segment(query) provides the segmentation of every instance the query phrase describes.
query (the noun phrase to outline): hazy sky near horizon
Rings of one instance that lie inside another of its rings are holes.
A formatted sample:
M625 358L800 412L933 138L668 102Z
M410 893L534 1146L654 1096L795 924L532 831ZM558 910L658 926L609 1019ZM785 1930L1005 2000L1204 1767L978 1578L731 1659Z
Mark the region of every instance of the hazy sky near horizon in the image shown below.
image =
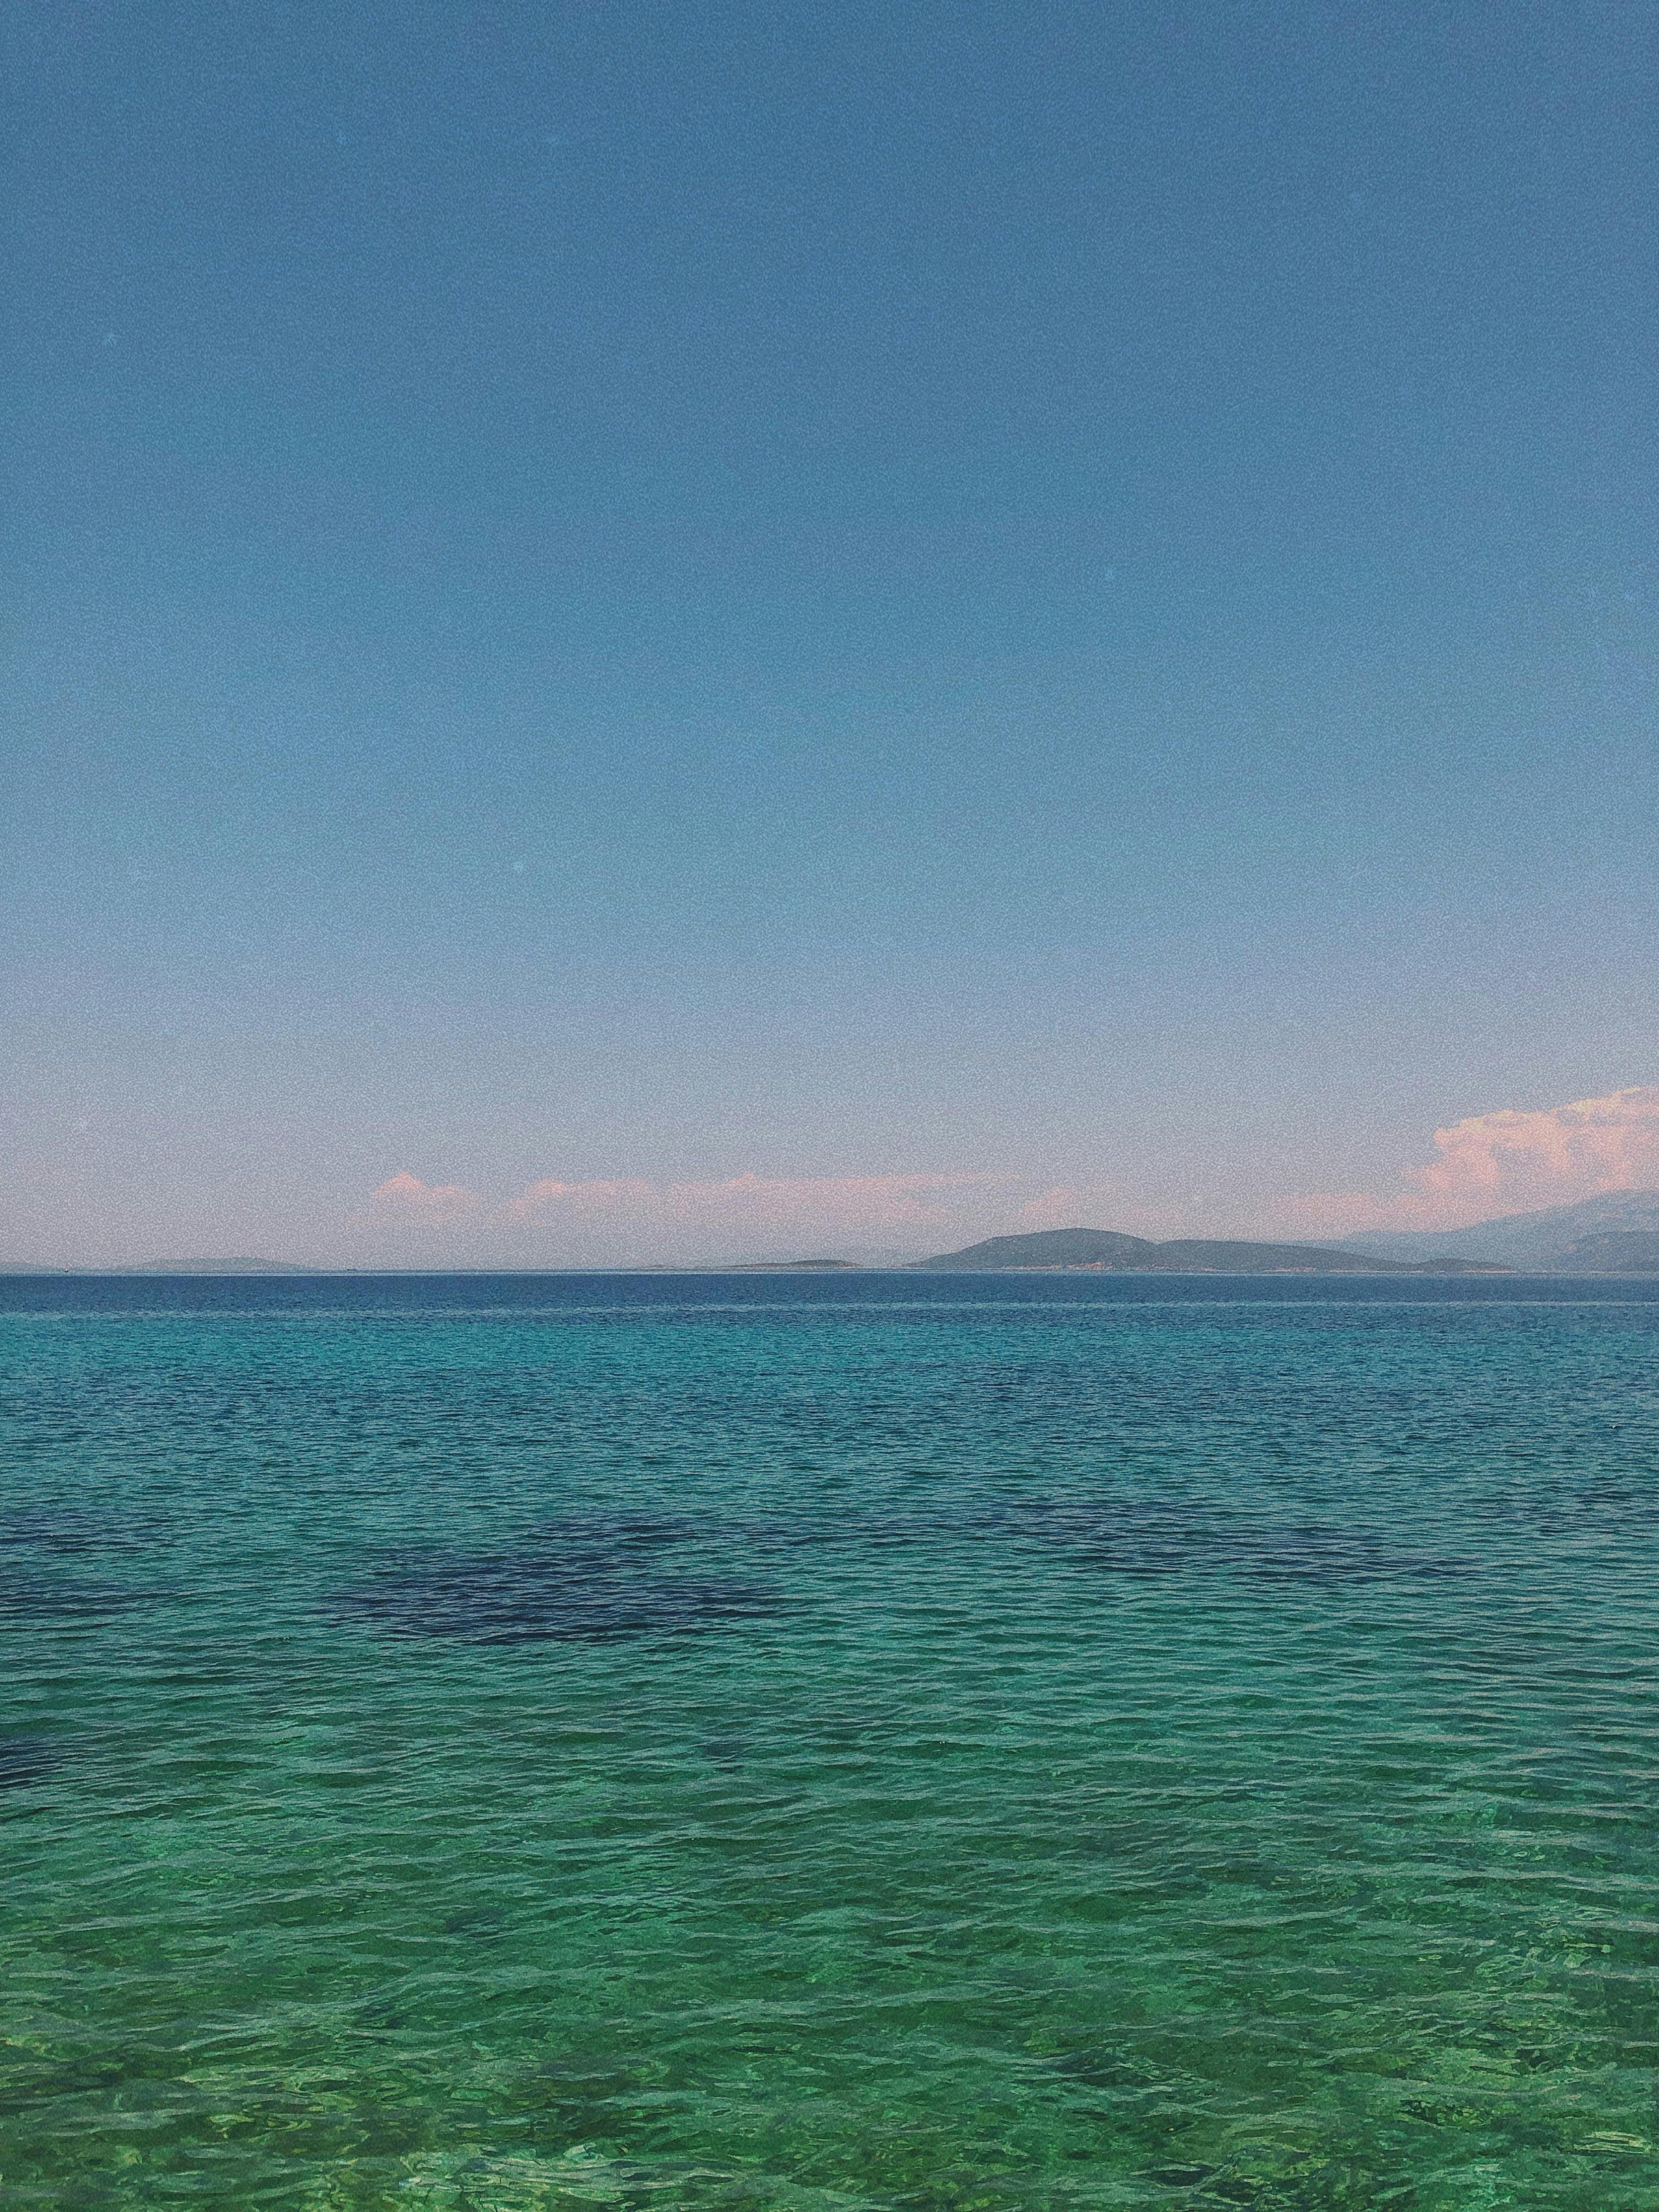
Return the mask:
M300 5L12 2L7 23L3 789L0 821L0 1258L97 1261L234 1251L349 1261L705 1258L795 1247L913 1249L1069 1218L1167 1235L1455 1220L1659 1176L1656 489L1659 380L1659 94L1650 5Z

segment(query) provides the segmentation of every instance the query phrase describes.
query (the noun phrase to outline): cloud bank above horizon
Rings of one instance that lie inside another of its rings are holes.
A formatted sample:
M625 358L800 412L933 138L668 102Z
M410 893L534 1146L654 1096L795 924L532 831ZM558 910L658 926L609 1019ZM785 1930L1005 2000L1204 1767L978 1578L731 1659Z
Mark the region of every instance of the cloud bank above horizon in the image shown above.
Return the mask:
M654 1242L671 1258L695 1248L699 1256L790 1254L805 1258L826 1240L896 1242L904 1248L949 1232L964 1207L1004 1189L1007 1178L967 1173L869 1175L859 1176L766 1177L750 1171L724 1178L656 1182L640 1176L576 1179L540 1177L503 1202L456 1184L429 1185L405 1169L377 1187L368 1221L445 1230L468 1227L484 1232L548 1231L585 1249L611 1239L632 1257L651 1253Z
M919 1253L1003 1230L1033 1230L1084 1223L1160 1237L1210 1225L1140 1202L1122 1182L1049 1183L1012 1171L781 1177L748 1172L722 1178L656 1181L644 1177L538 1178L502 1200L456 1182L428 1182L404 1168L380 1183L358 1227L428 1231L546 1251L549 1256L692 1259L835 1255L838 1248L877 1245ZM1260 1234L1338 1236L1386 1229L1446 1229L1630 1188L1659 1187L1659 1085L1629 1085L1604 1096L1541 1109L1497 1108L1434 1130L1431 1158L1402 1171L1396 1189L1322 1193L1291 1198L1256 1225Z
M1315 1194L1293 1202L1304 1233L1343 1234L1388 1229L1451 1230L1498 1217L1568 1204L1617 1190L1659 1187L1659 1085L1630 1085L1607 1094L1540 1109L1498 1109L1463 1118L1432 1133L1433 1157L1403 1173L1399 1188L1391 1193L1349 1192Z

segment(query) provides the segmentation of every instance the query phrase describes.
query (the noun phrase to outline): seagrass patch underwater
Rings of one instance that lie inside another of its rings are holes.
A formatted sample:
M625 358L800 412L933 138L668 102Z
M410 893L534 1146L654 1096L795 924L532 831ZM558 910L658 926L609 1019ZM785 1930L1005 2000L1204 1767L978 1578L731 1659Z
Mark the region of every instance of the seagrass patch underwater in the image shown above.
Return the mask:
M1659 2205L1659 1833L1654 1669L1659 1612L1659 1284L866 1277L0 1282L0 1831L8 1866L0 1926L0 2208L190 2205L513 2212L539 2207L1294 2208L1636 2208Z

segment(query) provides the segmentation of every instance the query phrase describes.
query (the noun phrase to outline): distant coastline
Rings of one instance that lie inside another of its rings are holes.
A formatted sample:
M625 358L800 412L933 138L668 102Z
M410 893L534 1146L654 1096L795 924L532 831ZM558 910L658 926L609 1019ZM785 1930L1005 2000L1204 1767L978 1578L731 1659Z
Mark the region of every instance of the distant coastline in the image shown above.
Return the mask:
M0 1260L0 1277L166 1279L684 1275L825 1275L910 1273L1450 1276L1511 1274L1640 1276L1659 1274L1659 1191L1625 1190L1443 1232L1392 1231L1328 1242L1183 1238L1163 1241L1084 1226L996 1236L954 1251L914 1258L874 1251L856 1258L819 1253L806 1256L744 1256L703 1262L640 1261L629 1264L351 1266L236 1255L98 1265Z

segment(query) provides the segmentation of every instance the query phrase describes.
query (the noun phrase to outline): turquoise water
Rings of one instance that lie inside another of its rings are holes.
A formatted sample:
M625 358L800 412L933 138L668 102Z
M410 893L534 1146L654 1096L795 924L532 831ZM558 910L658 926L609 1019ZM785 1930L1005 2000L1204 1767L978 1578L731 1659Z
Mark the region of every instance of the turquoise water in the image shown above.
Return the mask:
M877 1278L0 1284L0 2207L262 2206L516 2212L540 2207L1413 2208L1659 2207L1659 1285Z

